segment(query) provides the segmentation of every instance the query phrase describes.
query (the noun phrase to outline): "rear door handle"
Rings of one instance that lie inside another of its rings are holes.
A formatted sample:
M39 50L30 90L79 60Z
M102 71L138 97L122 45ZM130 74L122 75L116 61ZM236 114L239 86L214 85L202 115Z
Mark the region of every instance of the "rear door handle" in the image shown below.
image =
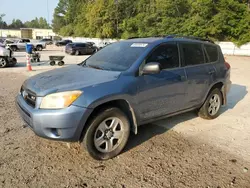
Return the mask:
M186 77L184 76L180 76L180 80L182 81L186 80Z
M215 73L215 71L213 70L212 70L207 73L211 75Z

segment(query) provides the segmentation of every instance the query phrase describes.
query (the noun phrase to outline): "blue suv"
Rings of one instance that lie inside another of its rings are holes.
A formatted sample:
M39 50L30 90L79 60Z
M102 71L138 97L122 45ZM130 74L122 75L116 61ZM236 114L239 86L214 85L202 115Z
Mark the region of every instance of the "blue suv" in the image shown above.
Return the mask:
M124 148L129 138L130 132L137 134L138 126L171 116L194 110L197 110L199 116L206 119L213 119L218 116L221 106L226 104L228 92L231 86L230 75L230 65L225 60L219 46L208 40L199 38L170 36L172 37L139 38L126 40L111 44L102 49L79 64L39 74L28 79L24 82L16 99L17 107L23 119L37 135L46 138L70 142L81 142L91 156L98 160L106 160L117 156Z

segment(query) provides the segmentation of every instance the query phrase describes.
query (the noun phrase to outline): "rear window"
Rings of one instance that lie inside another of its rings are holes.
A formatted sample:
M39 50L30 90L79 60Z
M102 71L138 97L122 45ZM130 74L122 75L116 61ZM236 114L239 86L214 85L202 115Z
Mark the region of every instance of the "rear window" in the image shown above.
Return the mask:
M207 53L209 60L209 62L214 62L218 60L218 50L216 46L208 45L204 45L204 47Z
M204 58L203 51L201 45L202 44L194 43L185 43L181 45L184 57L185 63L186 66L195 65L203 64L204 62Z

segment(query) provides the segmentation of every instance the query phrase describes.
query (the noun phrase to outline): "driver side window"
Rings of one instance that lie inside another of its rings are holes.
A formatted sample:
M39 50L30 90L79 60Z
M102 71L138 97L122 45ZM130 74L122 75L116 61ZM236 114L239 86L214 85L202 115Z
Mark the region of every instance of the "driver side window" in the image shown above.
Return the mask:
M156 62L160 63L162 69L168 69L175 68L179 67L179 56L177 44L164 44L162 45L161 45L154 50L147 59L146 62L146 64L150 62Z

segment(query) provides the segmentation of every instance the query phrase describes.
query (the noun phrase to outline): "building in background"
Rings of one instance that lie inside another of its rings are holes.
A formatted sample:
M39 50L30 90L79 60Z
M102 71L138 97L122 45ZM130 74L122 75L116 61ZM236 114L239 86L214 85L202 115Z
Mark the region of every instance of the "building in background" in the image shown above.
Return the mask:
M0 37L4 37L13 38L11 37L16 38L21 38L21 31L16 29L0 29Z
M48 38L52 39L56 36L58 36L51 30L53 29L48 29L30 28L22 28L18 30L8 29L0 29L0 37L17 38L26 38L39 40L44 38Z

